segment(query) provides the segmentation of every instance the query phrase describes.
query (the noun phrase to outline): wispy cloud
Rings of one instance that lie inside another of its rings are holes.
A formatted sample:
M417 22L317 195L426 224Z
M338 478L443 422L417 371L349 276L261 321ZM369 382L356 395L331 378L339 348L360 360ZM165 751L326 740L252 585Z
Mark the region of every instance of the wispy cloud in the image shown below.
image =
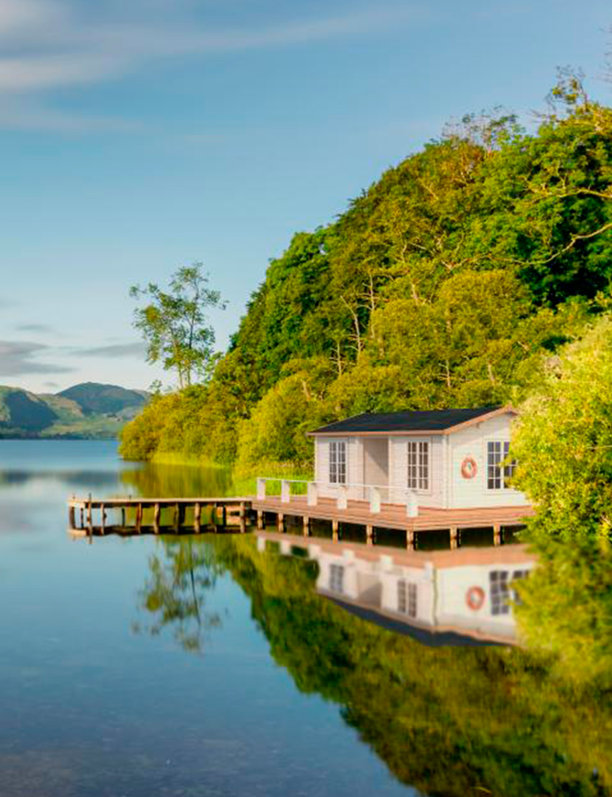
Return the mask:
M133 343L119 344L112 344L98 347L84 348L79 349L72 352L73 356L88 357L145 357L145 347L143 343L138 342Z
M50 325L37 323L30 323L28 324L22 324L16 327L16 330L20 332L29 332L45 334L50 333L55 331Z
M347 36L366 35L407 25L421 18L424 13L417 4L388 0L392 4L349 9L343 13L240 28L204 28L201 22L197 24L178 3L174 14L168 11L162 22L152 23L147 4L125 5L120 15L112 14L104 4L97 7L97 19L93 20L85 13L88 6L54 0L0 0L0 119L0 126L33 129L38 127L56 130L111 128L116 121L102 118L71 124L71 117L39 103L41 97L52 90L96 84L118 79L142 69L153 60L189 55L200 56L269 48L294 46ZM36 97L36 105L24 103L27 97Z
M67 373L73 371L73 368L51 363L42 362L37 358L50 352L50 347L40 344L27 341L6 341L0 340L0 377L25 375L26 374Z

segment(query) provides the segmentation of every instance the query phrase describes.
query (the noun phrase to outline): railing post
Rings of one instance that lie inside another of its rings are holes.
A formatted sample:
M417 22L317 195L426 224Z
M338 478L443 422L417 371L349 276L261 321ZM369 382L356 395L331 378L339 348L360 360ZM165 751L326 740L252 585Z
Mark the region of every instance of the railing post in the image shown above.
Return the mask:
M281 480L281 503L290 503L291 493L290 482L286 480Z
M307 487L307 502L308 506L316 506L318 502L318 487L316 482L308 482Z
M348 489L346 485L339 485L338 489L337 504L337 509L346 509L348 504Z
M264 500L266 497L266 479L259 477L257 480L257 500Z
M376 487L370 487L370 512L374 514L380 513L381 509L381 497L380 490Z
M414 491L408 489L406 500L406 508L408 517L418 517L418 502L417 497Z

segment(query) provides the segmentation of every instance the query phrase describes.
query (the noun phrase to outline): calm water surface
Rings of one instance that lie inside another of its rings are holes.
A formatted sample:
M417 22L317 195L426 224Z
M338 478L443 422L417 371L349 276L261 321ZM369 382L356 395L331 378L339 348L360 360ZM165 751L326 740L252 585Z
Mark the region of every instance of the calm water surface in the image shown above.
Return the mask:
M355 616L316 592L318 563L259 549L253 535L165 538L96 539L93 545L68 537L65 501L69 494L210 494L231 489L226 473L182 468L142 468L119 462L114 443L75 441L0 441L0 795L10 797L217 795L606 794L609 784L610 705L560 688L517 648L430 646Z

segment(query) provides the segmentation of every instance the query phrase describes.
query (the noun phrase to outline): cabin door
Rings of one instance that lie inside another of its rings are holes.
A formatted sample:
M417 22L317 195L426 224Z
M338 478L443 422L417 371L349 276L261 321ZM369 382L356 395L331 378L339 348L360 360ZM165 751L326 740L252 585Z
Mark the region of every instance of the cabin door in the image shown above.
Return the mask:
M381 486L387 488L389 483L389 444L387 438L364 438L364 484L376 486ZM389 501L388 488L382 491L382 501ZM367 491L365 491L364 498L367 499Z

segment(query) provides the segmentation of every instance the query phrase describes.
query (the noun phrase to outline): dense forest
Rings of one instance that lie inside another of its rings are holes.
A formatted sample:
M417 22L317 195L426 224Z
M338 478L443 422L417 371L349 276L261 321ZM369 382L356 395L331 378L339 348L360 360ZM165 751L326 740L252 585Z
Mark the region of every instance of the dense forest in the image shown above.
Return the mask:
M578 79L565 75L551 95L551 105L534 132L524 131L513 116L468 117L385 174L331 223L312 232L297 232L283 256L271 261L263 284L255 291L228 350L207 382L155 397L143 413L123 430L122 453L126 458L149 459L169 453L248 468L263 463L309 464L312 452L305 431L327 421L365 411L472 406L522 400L563 345L583 335L597 316L608 311L612 262L612 109L588 100Z

